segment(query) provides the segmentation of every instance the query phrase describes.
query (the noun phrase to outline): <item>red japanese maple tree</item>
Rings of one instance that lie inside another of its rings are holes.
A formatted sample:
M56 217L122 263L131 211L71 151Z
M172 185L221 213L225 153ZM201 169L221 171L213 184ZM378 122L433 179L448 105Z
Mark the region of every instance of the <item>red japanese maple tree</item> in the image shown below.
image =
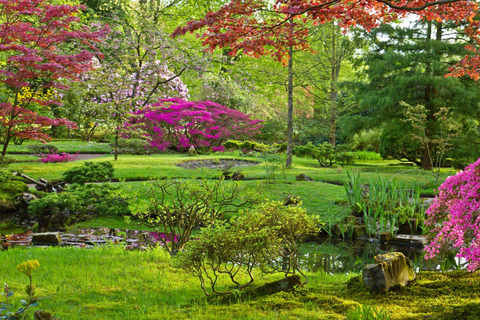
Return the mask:
M50 138L44 129L53 125L63 125L74 128L76 123L63 119L49 118L46 106L56 102L51 100L51 94L45 94L55 88L64 88L61 82L66 79L75 79L83 72L90 68L93 54L96 50L94 45L106 31L105 29L95 32L80 26L78 14L82 6L62 5L53 5L45 0L0 0L0 53L3 61L0 65L0 135L3 146L1 154L5 156L9 143L13 137L44 141Z
M475 41L476 46L480 44L479 22L474 21L477 15L478 5L475 1L453 0L363 0L356 1L346 0L278 0L274 2L266 0L231 0L229 4L225 5L218 11L208 13L204 19L190 22L185 26L177 28L171 36L175 36L205 28L204 32L200 36L203 40L203 44L213 49L219 47L226 47L231 48L230 55L235 55L240 51L253 56L270 55L282 62L286 63L290 46L300 49L309 49L305 39L308 34L307 24L311 22L317 24L335 20L343 27L360 26L368 30L377 26L381 23L387 23L403 17L408 13L414 13L430 20L466 22L471 25L466 31ZM478 49L473 45L469 47L475 55L465 58L451 74L458 76L467 74L475 78L480 78L480 72L476 66L480 65L480 59L475 57Z

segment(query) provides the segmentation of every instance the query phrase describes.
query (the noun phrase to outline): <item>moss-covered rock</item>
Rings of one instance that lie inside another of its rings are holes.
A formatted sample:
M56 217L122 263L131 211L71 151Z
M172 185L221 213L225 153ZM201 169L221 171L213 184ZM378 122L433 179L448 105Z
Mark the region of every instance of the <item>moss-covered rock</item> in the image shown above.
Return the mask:
M24 182L18 181L8 180L0 184L0 211L1 213L14 210L17 204L16 198L23 193L28 192L28 186Z

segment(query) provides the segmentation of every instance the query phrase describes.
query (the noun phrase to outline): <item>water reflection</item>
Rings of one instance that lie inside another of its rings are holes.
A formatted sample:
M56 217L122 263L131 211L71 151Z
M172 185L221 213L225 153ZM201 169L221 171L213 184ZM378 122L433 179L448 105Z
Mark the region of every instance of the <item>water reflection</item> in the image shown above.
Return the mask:
M425 260L423 257L423 248L419 247L402 245L386 245L380 242L353 240L344 240L336 238L327 238L321 241L303 244L300 248L300 264L304 270L314 271L318 271L322 270L327 273L338 273L361 272L364 266L370 263L374 263L374 256L394 251L401 252L410 259L416 271L424 270L441 270L462 269L466 268L466 263L463 259L455 258L454 254L433 260Z

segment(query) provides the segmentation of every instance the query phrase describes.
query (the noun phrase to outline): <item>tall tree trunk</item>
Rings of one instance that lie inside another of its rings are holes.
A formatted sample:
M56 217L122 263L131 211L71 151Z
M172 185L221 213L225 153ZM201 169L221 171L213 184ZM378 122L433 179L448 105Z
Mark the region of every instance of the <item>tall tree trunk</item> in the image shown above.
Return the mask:
M336 105L337 91L336 86L339 73L339 67L337 67L336 46L336 29L335 31L336 26L334 22L332 22L332 44L331 67L330 92L330 102L329 139L330 144L334 146L336 145Z
M432 170L431 147L430 139L431 135L431 128L430 124L432 120L432 105L431 100L432 90L433 90L431 85L428 80L425 87L424 100L425 98L425 107L427 110L427 116L425 126L425 144L423 147L423 152L421 162L421 168L427 170ZM427 26L426 45L427 53L430 54L431 52L431 45L432 23L431 21L427 21ZM426 62L425 72L425 76L427 79L432 77L432 70L430 58L428 58Z
M293 142L293 46L290 46L289 49L288 72L288 112L287 135L287 147L286 168L292 168Z

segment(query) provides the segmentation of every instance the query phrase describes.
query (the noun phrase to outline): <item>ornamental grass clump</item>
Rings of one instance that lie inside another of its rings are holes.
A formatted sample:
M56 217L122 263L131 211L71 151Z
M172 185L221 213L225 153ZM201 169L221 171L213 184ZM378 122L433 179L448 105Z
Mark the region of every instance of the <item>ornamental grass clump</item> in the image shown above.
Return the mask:
M468 270L475 271L480 267L480 159L466 167L464 171L460 171L454 176L449 177L438 189L438 194L433 203L426 212L427 216L426 225L430 226L433 239L425 249L426 253L425 259L430 259L442 253L455 252L457 257L464 258L468 263Z

